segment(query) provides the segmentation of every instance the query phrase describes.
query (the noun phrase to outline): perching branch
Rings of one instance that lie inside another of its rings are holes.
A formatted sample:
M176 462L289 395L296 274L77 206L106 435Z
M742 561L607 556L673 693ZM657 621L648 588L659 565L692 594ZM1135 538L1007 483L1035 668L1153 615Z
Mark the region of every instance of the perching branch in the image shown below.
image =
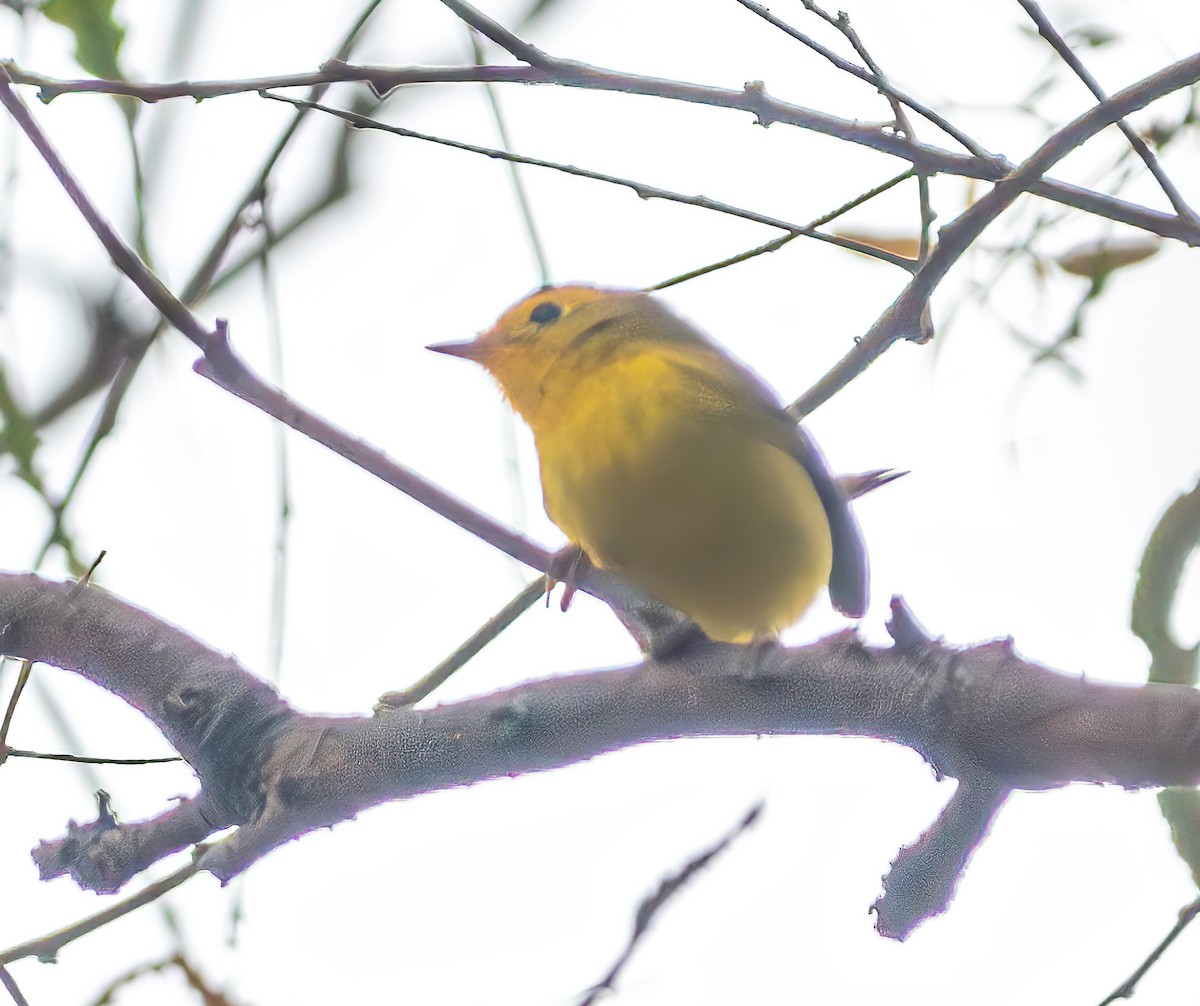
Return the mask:
M947 906L954 883L1009 789L1044 789L1081 781L1137 786L1191 784L1200 779L1200 692L1179 685L1114 686L1060 674L1023 659L1004 640L958 650L927 638L899 602L893 602L894 647L868 647L848 631L803 647L770 649L701 642L672 657L623 668L561 676L430 709L403 708L372 717L326 717L299 714L240 663L96 586L73 594L74 586L26 574L0 574L0 652L73 670L121 698L148 717L197 773L200 790L154 819L123 825L106 814L38 847L34 855L45 878L67 873L88 889L115 891L156 860L231 826L237 830L208 848L200 866L225 882L280 845L378 804L490 779L558 768L626 747L668 738L769 734L831 734L873 737L914 748L941 774L960 779L959 789L931 829L899 858L876 907L880 932L898 938Z

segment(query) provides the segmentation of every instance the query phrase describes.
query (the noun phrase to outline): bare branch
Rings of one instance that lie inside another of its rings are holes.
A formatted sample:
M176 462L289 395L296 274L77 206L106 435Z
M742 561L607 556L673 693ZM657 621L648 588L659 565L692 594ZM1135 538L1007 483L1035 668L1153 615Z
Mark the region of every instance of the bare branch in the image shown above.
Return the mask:
M1200 913L1200 900L1195 900L1180 912L1178 920L1167 935L1130 976L1101 1002L1098 1006L1109 1006L1118 1000L1130 998L1134 993L1139 982L1156 963L1162 955L1193 921Z
M727 835L692 859L676 872L662 881L656 890L641 902L636 912L633 930L627 943L606 975L588 991L578 1006L593 1006L603 993L613 991L616 982L654 918L691 880L694 875L723 853L762 815L763 803L755 805Z
M226 882L282 843L349 818L375 804L489 779L557 768L625 747L668 738L762 734L830 734L868 736L909 746L962 785L929 833L899 858L877 906L881 932L899 936L946 905L955 880L1008 789L1045 789L1076 781L1115 783L1127 787L1193 784L1200 778L1200 692L1168 683L1126 688L1059 674L1025 660L1005 640L959 650L928 639L900 607L894 607L896 646L872 648L847 631L803 647L770 649L699 642L669 658L624 668L560 676L430 709L402 708L369 718L302 716L235 661L97 587L70 597L70 586L30 575L0 574L0 651L73 670L120 697L147 716L197 772L202 789L156 819L124 825L105 815L39 847L36 856L45 876L68 872L89 889L114 891L151 862L227 826L238 829L208 849L200 866Z
M171 969L179 969L188 988L197 993L198 1001L205 1006L233 1006L233 1001L227 996L211 986L200 971L181 953L176 953L165 959L136 966L110 982L88 1006L109 1006L121 998L118 993L145 975L161 973Z
M7 744L7 738L17 706L30 677L33 661L23 660L20 664L18 676L6 707L3 719L0 723L0 766L11 752Z
M133 250L98 211L52 145L12 86L12 79L4 68L0 65L0 100L40 153L119 269L132 278L155 307L180 331L198 345L202 345L206 334L200 330L187 310L148 268Z
M507 150L480 146L384 123L368 117L314 102L263 92L262 97L325 113L341 119L358 128L382 131L474 153L513 164L520 164L545 168L584 178L630 188L642 200L659 199L689 205L781 229L796 237L805 236L851 250L912 272L911 260L845 237L821 233L812 225L801 225L698 195L690 196L634 180L561 163L515 154Z
M1086 112L1050 137L1033 155L951 223L940 229L938 245L905 289L845 357L812 388L788 408L798 419L806 416L864 370L897 341L917 338L925 330L921 320L933 291L954 264L989 225L1023 193L1031 190L1048 169L1095 134L1164 95L1200 81L1200 54L1195 54L1138 82Z
M121 766L139 766L180 762L181 758L177 756L142 758L110 758L91 756L84 756L65 753L52 753L10 748L5 748L0 752L4 757L25 758L35 760L47 760L83 764Z
M0 99L35 144L120 268L166 318L206 354L195 369L227 390L359 465L467 530L540 571L546 572L553 554L478 511L330 423L303 408L249 370L231 348L223 322L210 333L153 274L94 207L0 70ZM1024 164L941 232L941 242L909 285L856 346L815 388L790 408L801 417L850 380L896 341L923 333L929 295L954 262L996 216L1039 180L1051 165L1098 130L1164 94L1200 79L1200 54L1153 75L1096 107L1057 133ZM594 569L581 587L609 603L646 652L665 653L682 626L677 615L604 571ZM750 87L746 91L762 96L761 89Z
M811 234L818 228L832 221L852 209L862 205L913 176L913 169L909 169L863 193L805 225L801 230L789 233L741 253L673 277L653 285L648 290L661 290L707 274L778 250L798 237ZM910 260L903 259L905 269L912 271L913 265ZM871 252L879 252L873 247Z
M513 557L543 570L552 554L480 513L354 437L313 415L250 372L232 350L224 327L220 322L214 332L205 328L181 301L146 266L94 206L11 87L0 68L0 103L4 104L32 140L116 264L166 319L206 354L196 369L219 385L335 451L467 529L491 540Z
M1009 789L988 772L980 770L963 776L954 795L930 828L912 845L901 849L884 882L884 892L872 907L877 916L877 929L883 936L903 940L923 921L946 910L971 855L986 835L987 829L1007 798Z
M491 642L547 592L551 582L544 574L528 584L452 653L416 682L405 689L386 693L378 700L376 710L412 706L428 696Z
M10 973L4 965L0 963L0 982L8 993L16 1006L29 1006L28 1001L23 994Z
M92 91L129 95L148 101L182 97L200 98L308 84L315 86L344 81L366 81L379 95L401 86L420 83L483 82L549 83L564 86L634 93L751 112L761 124L783 123L819 132L908 160L920 174L951 174L997 182L1014 168L1003 156L965 156L914 141L889 130L840 118L773 98L759 83L738 91L624 73L567 60L550 60L553 70L524 66L390 67L355 65L337 59L326 62L317 73L227 81L137 84L116 80L59 81L23 70L12 63L0 63L15 81L40 85L43 101L60 94ZM1164 213L1062 182L1043 178L1028 189L1035 195L1192 245L1200 245L1200 225L1172 213Z
M203 851L198 850L198 855L192 863L161 880L150 884L137 894L76 923L46 935L0 952L0 966L30 957L47 962L54 962L59 951L68 944L161 897L198 873L202 866Z
M509 555L545 573L550 567L554 553L474 508L349 433L299 405L247 367L229 343L227 324L219 318L213 331L208 331L184 304L148 268L95 207L5 77L0 66L0 100L31 139L118 266L159 312L205 353L195 364L196 371L226 390L314 440ZM680 615L609 572L593 569L580 588L606 601L645 651L663 652L679 639Z
M1027 12L1036 25L1041 35L1101 103L1108 100L1106 92L1051 23L1035 0L1018 0L1023 9ZM1115 123L1156 180L1180 217L1193 222L1200 222L1195 212L1186 202L1172 181L1165 173L1154 154L1139 134L1124 119Z
M516 58L536 67L542 67L558 61L553 61L537 48L525 42L497 22L462 0L442 0L443 3L468 25L503 48Z
M929 121L957 141L974 156L983 159L993 159L993 155L952 124L943 116L892 85L871 71L846 60L774 15L765 7L750 0L736 0L743 6L774 26L819 54L839 69L870 84L892 99L905 105Z

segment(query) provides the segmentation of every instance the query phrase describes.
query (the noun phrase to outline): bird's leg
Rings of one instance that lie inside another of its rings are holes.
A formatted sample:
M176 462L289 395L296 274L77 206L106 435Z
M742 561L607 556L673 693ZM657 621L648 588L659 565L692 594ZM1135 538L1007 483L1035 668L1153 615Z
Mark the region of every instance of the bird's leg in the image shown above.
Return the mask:
M762 672L764 662L766 657L781 646L778 633L773 630L763 630L756 633L750 641L741 647L741 651L737 659L739 671L743 677L750 678L759 676Z
M665 659L708 639L698 625L663 603L645 596L643 602L626 609L619 605L613 606L612 611L633 636L644 653L655 659ZM547 574L548 582L546 593L548 606L550 592L558 581L564 583L564 591L560 606L565 613L574 595L594 566L589 556L579 545L572 543L558 550L553 557Z
M549 595L556 583L561 581L564 585L564 592L559 606L563 612L567 611L575 593L592 567L592 563L586 552L578 544L570 543L554 554L548 573L547 606L549 602Z
M578 548L564 583L564 592L560 602L561 611L566 612L579 585L585 578L588 572L592 567L592 563L587 553L582 548Z

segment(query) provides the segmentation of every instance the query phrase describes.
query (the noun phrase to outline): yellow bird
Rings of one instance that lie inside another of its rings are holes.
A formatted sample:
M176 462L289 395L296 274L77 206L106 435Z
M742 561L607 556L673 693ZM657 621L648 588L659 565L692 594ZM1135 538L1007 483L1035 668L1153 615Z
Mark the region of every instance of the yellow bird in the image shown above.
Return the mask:
M496 380L509 403L532 429L539 457L545 509L552 521L598 565L617 572L690 617L715 641L745 641L776 632L797 620L827 583L833 605L850 618L864 615L869 597L865 546L845 495L814 444L756 375L662 303L645 292L571 285L540 289L506 311L491 329L470 342L435 345L429 349L479 362Z

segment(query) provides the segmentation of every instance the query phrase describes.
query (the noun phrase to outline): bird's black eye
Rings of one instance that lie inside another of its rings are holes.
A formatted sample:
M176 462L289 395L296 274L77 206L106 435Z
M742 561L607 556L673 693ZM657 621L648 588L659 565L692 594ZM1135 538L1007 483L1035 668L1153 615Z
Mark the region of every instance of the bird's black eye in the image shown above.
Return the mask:
M562 309L560 305L552 301L544 301L535 306L530 315L530 321L540 325L549 323L559 318L562 313Z

